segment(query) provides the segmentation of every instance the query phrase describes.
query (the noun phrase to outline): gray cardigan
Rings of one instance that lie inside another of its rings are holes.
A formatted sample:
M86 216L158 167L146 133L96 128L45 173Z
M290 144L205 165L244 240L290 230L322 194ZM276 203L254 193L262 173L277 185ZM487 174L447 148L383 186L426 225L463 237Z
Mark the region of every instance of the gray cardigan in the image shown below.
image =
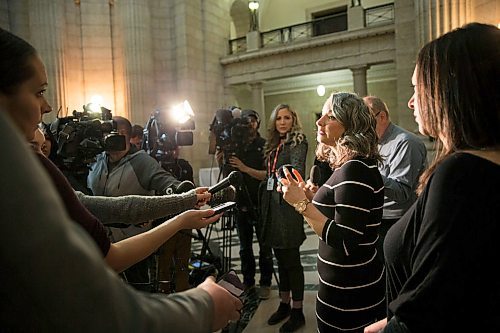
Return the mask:
M185 193L162 196L149 196L131 195L116 197L92 196L87 195L77 190L76 194L81 203L94 215L99 218L104 225L116 223L131 224L138 224L152 220L180 213L186 210L194 208L197 201L195 189Z

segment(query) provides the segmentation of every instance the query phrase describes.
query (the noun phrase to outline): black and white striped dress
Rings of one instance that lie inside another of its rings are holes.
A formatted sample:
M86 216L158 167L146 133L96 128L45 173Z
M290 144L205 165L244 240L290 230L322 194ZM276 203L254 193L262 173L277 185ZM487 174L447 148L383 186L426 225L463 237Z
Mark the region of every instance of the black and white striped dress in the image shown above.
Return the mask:
M313 199L313 204L329 219L325 225L319 243L318 259L319 287L316 303L316 313L319 332L362 332L364 327L375 321L385 317L385 273L383 264L377 258L375 243L378 237L378 230L382 216L384 197L384 186L375 160L359 158L348 161L337 169L323 186L318 190Z

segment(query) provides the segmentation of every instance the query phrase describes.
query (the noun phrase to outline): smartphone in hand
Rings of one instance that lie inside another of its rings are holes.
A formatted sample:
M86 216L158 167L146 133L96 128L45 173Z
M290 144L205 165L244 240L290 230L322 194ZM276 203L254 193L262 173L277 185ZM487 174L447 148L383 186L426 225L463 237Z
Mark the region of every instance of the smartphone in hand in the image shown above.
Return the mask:
M237 297L240 297L243 293L245 289L245 285L243 284L238 276L234 270L230 270L221 276L217 283L221 286L227 290L232 294Z
M285 164L280 167L279 168L277 172L277 177L279 181L281 178L285 178L285 176L284 169L286 168L289 172L294 180L297 180L297 177L293 174L292 169L293 171L293 166L290 164Z
M232 201L228 201L228 202L212 207L212 208L215 212L214 215L215 215L219 214L236 206L236 202Z

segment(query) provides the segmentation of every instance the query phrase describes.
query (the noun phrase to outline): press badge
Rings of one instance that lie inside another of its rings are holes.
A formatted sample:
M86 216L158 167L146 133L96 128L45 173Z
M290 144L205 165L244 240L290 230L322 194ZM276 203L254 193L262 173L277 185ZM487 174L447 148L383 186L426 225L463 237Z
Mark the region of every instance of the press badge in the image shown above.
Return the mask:
M274 189L274 177L269 177L267 181L267 188L265 188L269 191L275 190Z

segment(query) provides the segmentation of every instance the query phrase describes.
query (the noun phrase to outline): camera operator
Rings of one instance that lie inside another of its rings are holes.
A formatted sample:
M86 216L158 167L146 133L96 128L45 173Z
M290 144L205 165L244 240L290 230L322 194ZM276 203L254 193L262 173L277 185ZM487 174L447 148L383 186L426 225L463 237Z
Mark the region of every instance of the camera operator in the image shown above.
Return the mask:
M126 118L115 116L112 120L116 122L118 134L125 136L126 150L118 151L105 151L97 156L96 162L92 164L88 175L87 184L94 195L109 196L138 195L172 194L180 182L160 166L155 159L150 156L144 151L130 145L130 138L132 125ZM150 278L151 256L124 271L123 275L127 282L139 288L143 286L150 291L151 283ZM144 232L151 228L151 222L141 226L132 225L122 228L108 227L113 243Z
M134 146L138 149L141 149L143 139L144 129L141 125L136 124L132 126L132 129L130 139L129 141L131 145L136 145Z
M229 156L224 156L227 152L220 148L217 153L217 159L223 170L226 176L232 170L236 169L243 173L243 182L237 190L237 195L236 199L238 206L236 218L236 223L240 245L241 270L244 278L243 281L247 289L255 288L255 279L256 265L253 250L253 235L255 230L259 244L259 249L260 287L258 291L259 298L267 300L270 296L270 291L273 269L273 262L271 248L262 244L261 239L261 230L258 217L258 190L261 180L262 170L265 170L264 147L265 143L265 139L261 137L258 131L260 120L258 113L256 111L247 109L241 112L241 117L244 122L247 122L249 129L249 140ZM223 163L228 160L228 164Z

